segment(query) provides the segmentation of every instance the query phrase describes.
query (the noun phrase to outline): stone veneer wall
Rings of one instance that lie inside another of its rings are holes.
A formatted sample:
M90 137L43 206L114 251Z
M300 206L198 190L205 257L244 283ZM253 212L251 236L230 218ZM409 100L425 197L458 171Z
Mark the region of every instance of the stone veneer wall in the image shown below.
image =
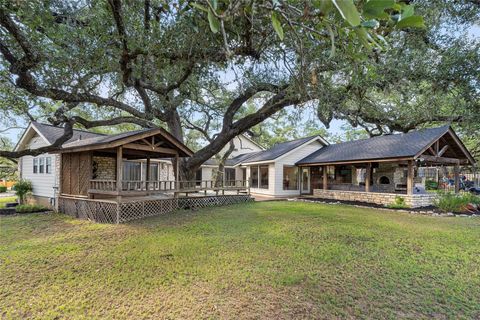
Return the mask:
M426 207L432 205L435 198L435 194L416 194L412 195L388 193L367 192L351 191L332 190L314 189L312 194L316 197L332 200L347 201L351 201L371 203L382 205L394 204L396 196L404 197L406 205L412 208Z
M97 163L96 178L98 180L115 180L116 178L116 160L115 158L107 157L103 157L94 156L93 161Z

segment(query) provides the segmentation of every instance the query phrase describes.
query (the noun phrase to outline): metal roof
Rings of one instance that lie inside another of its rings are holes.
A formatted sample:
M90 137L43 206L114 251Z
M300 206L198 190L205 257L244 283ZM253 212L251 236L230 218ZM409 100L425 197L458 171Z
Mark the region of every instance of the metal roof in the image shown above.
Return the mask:
M450 127L447 125L441 127L417 130L405 133L380 136L359 140L329 145L324 147L301 160L295 163L299 165L306 164L313 164L330 163L348 161L369 160L395 158L406 158L415 156L446 133L448 132Z

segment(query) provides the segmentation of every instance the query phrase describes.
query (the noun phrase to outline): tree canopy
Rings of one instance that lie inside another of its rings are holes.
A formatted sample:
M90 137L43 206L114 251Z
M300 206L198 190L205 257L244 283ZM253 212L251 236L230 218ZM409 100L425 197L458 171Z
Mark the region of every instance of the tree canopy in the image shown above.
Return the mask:
M446 4L442 1L402 1L386 0L248 1L244 0L174 1L151 0L137 1L52 1L9 2L0 6L0 93L4 124L12 121L12 116L21 116L27 119L44 119L65 127L65 135L49 148L57 148L71 136L71 129L76 126L92 129L121 125L125 129L132 127L164 127L180 140L191 144L202 138L206 143L196 145L195 155L183 163L184 174L189 175L205 161L213 156L238 134L261 127L263 122L288 107L294 106L297 110L315 109L319 119L326 125L334 118L346 120L354 126L363 126L373 135L392 130L404 131L436 121L455 121L474 126L478 121L478 43L461 36L479 15L477 1L462 1ZM22 153L0 151L0 155L16 157L33 152L27 149Z

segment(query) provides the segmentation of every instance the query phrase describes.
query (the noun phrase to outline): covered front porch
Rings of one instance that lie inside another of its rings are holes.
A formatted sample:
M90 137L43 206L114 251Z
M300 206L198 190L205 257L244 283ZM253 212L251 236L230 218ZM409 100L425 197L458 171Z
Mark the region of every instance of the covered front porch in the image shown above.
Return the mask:
M212 180L192 181L178 181L180 158L191 156L193 152L163 129L148 129L111 136L104 136L92 139L80 140L65 145L61 151L59 191L59 210L76 217L86 218L101 222L118 223L148 216L160 214L187 207L199 207L249 201L249 189L245 180L222 181L218 182ZM160 163L173 163L173 174L169 175L160 174ZM141 168L133 171L132 168Z

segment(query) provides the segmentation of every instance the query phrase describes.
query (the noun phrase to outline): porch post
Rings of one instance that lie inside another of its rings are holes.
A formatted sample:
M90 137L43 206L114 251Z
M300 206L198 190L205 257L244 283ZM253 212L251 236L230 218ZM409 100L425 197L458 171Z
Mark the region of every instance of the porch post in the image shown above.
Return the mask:
M370 161L367 165L366 171L365 184L365 192L370 192L370 188L371 174L372 163Z
M459 165L455 165L454 168L454 180L455 194L458 194L460 189L460 184L459 169Z
M118 195L119 197L122 190L123 172L123 149L120 145L117 149L116 165L116 169L117 173L116 178L117 179L116 184Z
M328 182L327 171L327 167L325 164L323 167L323 189L325 192L328 188Z
M176 190L177 189L179 189L180 185L179 180L180 182L179 171L179 165L180 167L179 161L179 157L178 152L175 156L175 170L176 174L175 178L177 182Z
M408 195L412 195L413 193L414 175L414 171L413 160L408 160L408 164L407 181L407 193Z
M146 191L150 190L149 189L149 185L150 173L150 156L147 156L146 163L146 183L145 181Z

